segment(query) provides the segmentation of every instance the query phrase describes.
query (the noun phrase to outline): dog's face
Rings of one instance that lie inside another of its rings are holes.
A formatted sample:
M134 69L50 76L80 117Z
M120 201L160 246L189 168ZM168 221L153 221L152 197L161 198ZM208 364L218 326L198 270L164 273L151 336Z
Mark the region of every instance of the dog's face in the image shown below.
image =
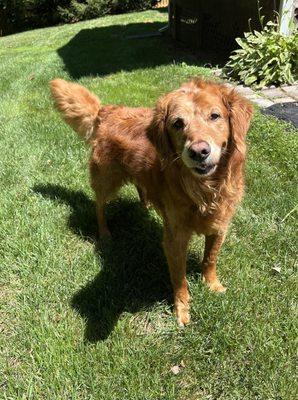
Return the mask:
M209 93L206 91L184 92L182 88L175 96L168 106L169 114L166 123L167 130L175 150L181 158L185 165L195 174L201 176L209 176L215 171L220 160L226 149L229 136L229 124L228 111L223 102L222 98L215 93Z
M231 140L236 145L244 141L244 137L247 130L252 112L251 107L248 102L226 86L197 81L192 81L175 91L168 94L160 99L156 108L156 116L159 127L159 140L156 142L164 156L169 156L170 152L180 158L191 173L198 177L208 177L215 172L220 161L227 151L228 144ZM241 125L238 130L233 128L238 119Z

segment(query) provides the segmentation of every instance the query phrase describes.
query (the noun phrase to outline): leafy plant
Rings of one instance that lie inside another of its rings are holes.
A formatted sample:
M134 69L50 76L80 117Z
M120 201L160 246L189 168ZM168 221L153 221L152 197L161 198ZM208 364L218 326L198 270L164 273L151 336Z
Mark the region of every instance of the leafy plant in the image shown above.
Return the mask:
M148 9L157 4L159 2L156 0L110 0L111 8L113 14L122 13L134 10L135 11L139 11Z
M98 17L103 16L107 14L115 14L127 12L132 11L138 11L148 9L155 5L157 1L151 0L72 0L67 2L66 6L62 7L58 6L58 14L62 22L74 22Z
M275 22L269 21L264 27L261 33L255 30L244 34L244 38L237 38L236 40L240 48L233 52L223 70L225 75L242 82L246 85L254 85L259 88L272 84L282 84L286 83L291 84L297 79L298 67L298 35L297 30L289 37L282 36L279 32L279 20Z
M64 22L75 22L88 19L94 18L105 15L111 11L110 2L106 0L88 0L82 1L72 0L65 6L67 7L62 7L58 6L57 10L61 21Z
M60 23L71 22L75 22L88 19L95 18L109 14L114 14L132 11L137 11L149 9L157 3L157 0L12 0L0 0L0 36L10 33L34 28L50 26Z

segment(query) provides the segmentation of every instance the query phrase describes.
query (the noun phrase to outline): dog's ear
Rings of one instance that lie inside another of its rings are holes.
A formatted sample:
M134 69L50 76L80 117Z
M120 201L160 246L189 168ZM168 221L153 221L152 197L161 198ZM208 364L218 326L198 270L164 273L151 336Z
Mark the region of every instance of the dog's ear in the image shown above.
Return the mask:
M224 103L228 109L230 129L230 137L228 146L229 162L228 169L234 169L242 165L244 161L246 149L245 138L248 131L253 113L253 107L251 103L237 92L235 89L231 89L223 86L222 89Z
M235 89L230 89L224 88L223 100L227 108L229 113L229 117L231 133L231 138L236 148L241 152L243 147L245 144L245 137L248 131L253 113L253 107L251 103L237 92Z
M169 113L169 104L172 97L172 93L169 93L159 98L154 109L153 114L153 119L151 124L149 128L149 138L161 156L163 160L167 159L173 151L173 146L170 139L166 124Z

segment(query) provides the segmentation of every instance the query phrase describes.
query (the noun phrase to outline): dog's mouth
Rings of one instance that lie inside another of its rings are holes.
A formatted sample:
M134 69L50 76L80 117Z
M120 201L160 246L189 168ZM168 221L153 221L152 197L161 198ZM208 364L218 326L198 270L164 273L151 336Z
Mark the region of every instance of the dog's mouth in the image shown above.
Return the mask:
M188 153L188 149L189 148L185 147L182 153L181 158L183 162L186 166L191 172L191 173L197 177L199 177L204 178L209 176L215 172L219 163L219 161L216 156L216 154L214 158L210 156L204 160L201 161L197 161L190 158Z
M215 170L217 166L214 164L204 165L200 164L202 165L197 166L193 168L192 168L196 175L204 176L208 176L212 174Z

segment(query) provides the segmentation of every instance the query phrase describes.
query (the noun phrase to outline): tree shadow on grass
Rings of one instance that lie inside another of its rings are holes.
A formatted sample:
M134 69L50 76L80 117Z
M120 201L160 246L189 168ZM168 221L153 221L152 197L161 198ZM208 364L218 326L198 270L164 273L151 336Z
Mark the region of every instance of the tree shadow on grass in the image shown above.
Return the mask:
M123 312L135 313L138 311L152 307L155 303L160 302L172 303L172 290L166 260L161 246L162 238L162 227L138 201L119 199L107 205L107 217L112 236L111 240L103 242L97 242L97 227L95 203L91 200L81 191L73 191L58 185L36 185L33 190L43 196L72 207L68 223L71 230L85 240L94 243L96 255L101 259L102 268L95 278L73 296L71 305L86 321L85 340L92 342L106 339L113 330L119 318ZM198 271L197 257L190 256L190 272Z
M72 78L77 79L86 76L102 76L123 71L131 71L146 68L153 68L160 65L166 65L172 63L187 62L188 65L192 64L199 65L200 63L191 53L174 44L168 36L158 34L159 29L165 26L166 22L145 22L123 25L114 25L81 30L65 45L57 51L64 63L66 69Z

